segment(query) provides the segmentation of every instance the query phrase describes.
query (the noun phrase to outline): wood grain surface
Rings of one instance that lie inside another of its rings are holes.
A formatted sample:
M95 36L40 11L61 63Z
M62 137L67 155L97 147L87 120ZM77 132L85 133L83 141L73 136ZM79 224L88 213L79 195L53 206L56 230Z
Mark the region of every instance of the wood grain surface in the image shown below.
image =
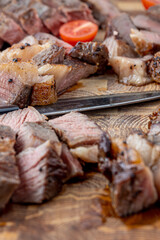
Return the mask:
M160 240L160 208L158 204L138 214L122 219L117 217L113 211L107 185L107 180L99 173L90 170L84 178L64 185L62 192L55 198L51 201L38 206L36 205L28 205L8 204L7 209L0 215L0 240L130 240L134 239L139 240ZM139 129L147 132L148 115L154 111L160 101L154 101L154 102L123 107L100 111L88 112L87 115L96 121L104 130L109 132L111 136L120 137L124 137L134 130ZM90 95L95 94L106 94L106 91L112 92L113 90L120 91L135 91L134 87L127 88L122 85L115 85L115 76L107 75L107 80L100 77L97 87L97 81L93 78L95 86L92 91L86 90L90 85L89 80L83 80L71 91L66 93L65 97L69 95L73 97L80 96L89 92ZM140 1L134 0L132 1L122 0L118 2L119 7L128 11L142 9ZM151 86L148 85L144 90L150 90ZM142 88L136 88L136 91L142 91ZM155 89L160 88L156 84Z

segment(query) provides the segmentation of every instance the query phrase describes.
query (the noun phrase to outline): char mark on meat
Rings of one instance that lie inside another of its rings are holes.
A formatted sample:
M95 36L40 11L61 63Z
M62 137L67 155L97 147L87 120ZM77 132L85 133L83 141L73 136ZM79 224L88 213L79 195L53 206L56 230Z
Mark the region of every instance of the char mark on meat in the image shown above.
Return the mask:
M106 67L108 63L108 50L106 46L101 43L95 42L89 42L85 43L79 42L71 49L70 54L71 57L80 59L81 60L90 64L97 65L99 71L106 68Z
M156 82L160 83L160 52L157 52L154 56L152 61L151 62L150 67L149 65L149 70L152 80Z

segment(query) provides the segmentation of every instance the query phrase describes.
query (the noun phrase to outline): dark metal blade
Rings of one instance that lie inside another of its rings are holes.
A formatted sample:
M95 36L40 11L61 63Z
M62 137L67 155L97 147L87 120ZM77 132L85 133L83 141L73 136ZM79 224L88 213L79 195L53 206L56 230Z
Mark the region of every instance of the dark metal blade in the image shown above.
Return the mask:
M1 114L9 112L14 111L19 109L19 107L15 105L6 105L0 104L0 114Z
M160 99L160 91L154 91L150 92L146 92L132 93L127 93L113 94L105 96L84 97L80 98L68 99L62 99L51 105L45 106L39 106L35 108L41 113L46 115L47 116L51 116L64 114L73 111L81 111L79 112L94 110L107 108L111 108L113 107L126 105L143 102L159 99Z

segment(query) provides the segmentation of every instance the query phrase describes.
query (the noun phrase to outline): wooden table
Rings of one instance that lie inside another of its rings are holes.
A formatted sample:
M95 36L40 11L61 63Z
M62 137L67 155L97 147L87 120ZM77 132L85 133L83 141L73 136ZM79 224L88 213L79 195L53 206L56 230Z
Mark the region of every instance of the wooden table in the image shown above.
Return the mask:
M156 240L160 239L160 209L157 205L145 211L127 218L121 219L116 216L111 205L111 201L107 187L107 180L101 174L91 171L93 172L87 173L84 180L66 184L59 196L50 201L39 206L35 205L27 205L9 204L6 209L2 214L0 218L0 240L130 240L134 239L139 240ZM148 115L154 111L160 101L156 101L149 103L142 104L126 107L122 107L113 109L86 113L94 120L105 130L109 131L112 136L125 137L131 130L140 129L147 132ZM143 9L139 1L133 0L134 1L120 0L122 1L117 1L120 8L129 11L134 10L138 12Z

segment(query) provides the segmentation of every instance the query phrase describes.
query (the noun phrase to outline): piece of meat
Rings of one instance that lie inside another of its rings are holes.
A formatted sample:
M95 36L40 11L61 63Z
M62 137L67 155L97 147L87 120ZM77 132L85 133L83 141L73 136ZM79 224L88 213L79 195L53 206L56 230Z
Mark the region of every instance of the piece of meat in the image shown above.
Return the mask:
M13 45L11 46L13 47L8 48L0 53L0 63L15 62L26 62L31 61L31 59L42 51L46 50L47 51L48 47L49 49L51 45L49 42L42 45L38 44L29 45L31 44L23 40L24 41Z
M57 95L55 83L54 76L52 75L46 75L44 76L40 76L39 78L39 82L34 84L33 89L32 87L32 92L31 96L30 103L32 106L41 105L48 105L53 103L57 101Z
M1 125L5 125L11 127L14 131L16 134L19 130L21 126L24 122L44 122L47 118L43 115L40 114L36 109L32 107L28 107L28 108L21 109L16 111L10 112L6 114L0 115L0 123Z
M80 59L81 60L90 64L97 65L99 70L103 69L107 66L108 62L108 50L106 46L104 44L96 42L89 42L85 43L81 42L79 42L71 49L70 54L71 57Z
M109 56L109 60L114 57L121 56L132 58L133 58L137 57L137 53L135 52L133 48L123 41L123 40L118 39L117 40L115 36L109 36L111 37L107 37L103 42L104 45L108 48Z
M141 86L149 83L153 81L152 80L150 77L149 72L149 65L152 59L152 56L149 55L142 58L135 58L119 57L115 57L111 59L110 58L110 63L113 68L113 69L118 76L119 78L119 82L128 85Z
M58 194L62 187L62 182L65 177L67 173L66 166L61 159L54 150L49 140L36 148L29 148L17 155L17 163L19 171L21 183L15 192L12 198L12 202L29 203L42 203L42 202L50 199Z
M140 31L136 29L132 29L131 32L130 36L134 45L135 45L136 50L140 55L144 56L148 54L153 54L159 51L160 49L160 34L154 32L144 31L142 30Z
M94 19L90 9L88 7L85 3L83 3L79 0L43 0L43 3L46 4L51 7L57 9L58 12L59 10L61 14L66 17L66 22L75 20L79 19L77 20L81 19L90 21L95 22L95 19Z
M72 147L70 150L74 157L75 157L82 160L82 161L92 163L98 163L98 158L99 152L98 145L92 145L90 146L83 146L77 147L72 149Z
M160 26L159 22L156 21L152 19L148 16L144 15L138 15L134 17L132 17L132 20L135 26L139 29L141 29L154 32L159 33L160 33Z
M68 67L71 67L71 71L69 72L67 76L64 80L60 82L59 80L58 84L56 81L56 85L57 93L60 94L64 92L64 91L72 86L76 83L81 79L86 78L91 75L97 72L97 66L95 65L88 64L77 59L69 58L69 57L64 60L64 64Z
M20 129L17 134L17 138L15 148L17 153L21 153L20 152L25 150L30 147L35 148L39 146L48 140L50 141L50 144L52 144L58 156L61 156L62 150L62 145L59 140L54 130L53 129L47 122L43 121L44 122L23 122L25 123L21 125Z
M107 28L106 37L108 37L114 35L118 38L121 39L132 47L134 47L134 45L130 37L131 29L136 29L136 28L132 21L130 17L127 13L121 13L121 14L114 18L112 20L109 24L109 27Z
M148 207L157 201L157 193L154 184L153 175L149 168L145 166L141 157L135 149L129 148L126 144L121 142L121 141L117 139L112 141L112 154L111 158L101 158L99 165L100 169L103 173L108 179L110 184L110 188L112 200L112 204L117 214L122 217L138 212Z
M0 64L0 95L2 100L9 104L14 104L19 106L20 107L25 107L29 102L29 97L31 93L31 86L37 81L38 77L38 71L36 67L32 64L26 62L20 63L16 63L10 62L12 63L8 63Z
M0 38L4 41L5 41L11 45L18 42L24 38L25 36L25 34L21 27L12 19L6 15L4 13L0 12L0 17L1 21L0 28Z
M127 144L137 150L143 159L146 165L149 166L153 173L154 181L155 185L158 195L158 199L160 199L160 181L159 183L160 177L159 177L160 175L160 142L158 142L159 145L155 144L155 140L154 142L149 141L147 138L147 136L143 135L131 134L127 139ZM149 138L151 141L150 135Z
M160 145L160 108L158 107L156 111L151 115L149 117L150 120L148 124L148 130L149 128L147 135L148 133L148 139L149 139L155 144L156 144Z
M160 83L160 52L157 52L154 56L152 62L151 60L151 64L149 66L149 70L152 80L156 82Z
M40 33L42 32L35 34L35 38L39 41L47 41L49 40L53 42L53 44L54 44L60 47L64 47L66 52L66 53L70 53L69 52L72 48L73 46L61 40L50 34L44 33Z
M62 152L61 157L64 163L66 164L67 168L67 176L65 180L63 181L66 181L72 178L82 176L84 175L84 173L81 165L77 158L77 157L74 156L69 149L66 144L63 143L62 146Z
M49 120L49 123L54 129L62 141L66 142L67 144L70 148L74 148L79 146L90 145L94 145L99 143L101 138L104 133L103 132L98 125L97 125L85 115L77 112L72 112L70 113L65 115L61 117L56 118L52 120Z
M14 152L15 137L16 137L14 133L11 129L10 127L6 126L0 125L0 177L0 189L1 187L0 196L0 210L2 210L6 205L12 196L12 195L20 183L19 178L18 170L16 165L15 150Z
M39 32L47 32L47 28L46 30L45 28L35 9L29 9L24 12L24 13L19 16L19 21L21 25L25 32L27 32L27 33L32 35L35 34Z
M92 10L94 18L98 21L100 27L104 29L105 29L107 21L109 21L120 14L120 12L118 8L114 5L113 4L111 1L107 0L98 0L100 1L92 0L81 0L86 3L87 3L91 10Z
M38 69L39 75L44 76L49 75L53 75L56 83L55 85L56 87L56 91L58 90L59 86L63 84L63 82L65 82L68 77L69 76L71 71L72 71L72 66L67 66L63 64L46 64L44 65Z
M160 5L158 5L150 7L147 11L147 13L150 17L156 21L160 21Z
M33 62L38 66L41 66L48 63L50 64L54 64L54 63L58 64L59 63L63 63L64 59L65 51L63 47L59 47L54 44L50 44L50 46L46 49L41 51L32 58Z
M64 180L63 179L64 182L74 177L81 176L83 175L83 171L81 166L77 159L78 158L73 157L71 153L66 145L61 143L58 138L53 129L47 122L25 122L20 128L20 129L17 134L18 135L15 147L17 153L18 153L25 150L30 147L35 148L39 146L48 140L49 140L53 148L56 153L62 160L66 165L67 170L67 174Z

